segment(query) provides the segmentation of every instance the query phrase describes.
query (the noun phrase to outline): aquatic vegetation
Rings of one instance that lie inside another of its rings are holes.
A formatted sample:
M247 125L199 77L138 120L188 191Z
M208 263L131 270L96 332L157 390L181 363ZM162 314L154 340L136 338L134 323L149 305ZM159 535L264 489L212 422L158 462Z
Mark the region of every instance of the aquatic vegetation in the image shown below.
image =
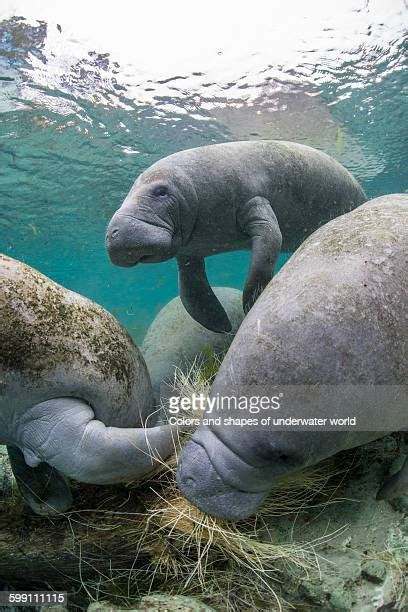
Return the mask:
M243 612L254 609L283 610L298 609L296 602L306 594L310 601L320 601L332 587L330 575L343 569L342 562L335 566L329 560L331 551L348 551L351 540L360 557L361 571L367 571L367 561L378 559L383 562L393 601L404 603L406 584L406 540L397 514L379 504L377 515L372 497L378 487L378 461L388 465L398 452L398 438L390 437L387 443L378 441L355 452L349 452L307 470L292 475L273 489L270 496L252 519L233 523L212 518L201 512L182 497L176 487L175 471L181 443L175 441L175 454L142 483L136 483L128 488L99 488L81 485L74 486L75 510L49 520L33 518L24 507L19 496L0 502L0 552L4 557L9 551L3 537L13 540L13 564L25 563L40 553L50 569L47 576L48 585L57 586L63 578L76 588L75 601L108 600L122 607L132 607L141 596L158 591L174 594L193 595L220 610ZM370 520L382 520L377 531L378 542L371 539L366 522ZM357 594L361 584L368 589L371 584L358 577L352 591ZM51 548L41 545L54 539L56 544ZM23 536L25 546L14 548ZM371 542L369 550L365 550L367 540ZM29 540L24 534L29 529Z
M110 599L121 605L128 605L141 594L160 590L174 594L188 594L196 596L219 609L232 610L257 609L261 602L273 602L274 609L286 609L288 605L279 587L280 582L292 575L306 575L319 566L319 547L340 535L346 527L325 533L312 541L293 542L275 538L270 520L277 516L290 515L294 521L299 512L312 507L321 512L326 505L335 503L339 479L345 472L334 469L331 463L286 482L268 501L253 520L234 524L220 521L202 513L179 494L175 482L175 459L164 466L161 472L147 482L138 493L144 507L143 511L132 514L111 509L114 499L106 499L99 510L72 513L65 515L74 531L78 522L86 525L89 533L102 529L104 544L109 537L120 543L124 537L127 544L116 546L115 556L127 560L119 570L105 568L104 572L98 571L96 580L84 582L83 586L91 598Z
M306 542L275 541L268 528L271 517L297 513L324 491L325 501L320 500L317 505L328 504L336 487L325 487L336 474L327 465L322 469L311 471L283 484L275 496L271 497L254 519L233 524L221 521L201 512L180 495L174 483L174 472L171 468L158 478L157 484L152 486L157 497L146 513L146 529L139 543L140 548L151 547L153 554L151 568L153 575L166 576L166 584L182 585L182 592L194 593L201 598L214 597L221 609L241 609L244 601L250 610L257 597L269 601L274 598L278 609L283 603L277 593L275 581L279 582L281 575L296 570L306 572L318 564L318 546L337 536L339 532L325 534L314 541ZM138 539L140 534L134 533Z
M190 398L194 395L207 395L224 357L225 353L215 351L210 347L205 347L186 368L176 368L173 380L171 386L174 391L182 397L186 397Z

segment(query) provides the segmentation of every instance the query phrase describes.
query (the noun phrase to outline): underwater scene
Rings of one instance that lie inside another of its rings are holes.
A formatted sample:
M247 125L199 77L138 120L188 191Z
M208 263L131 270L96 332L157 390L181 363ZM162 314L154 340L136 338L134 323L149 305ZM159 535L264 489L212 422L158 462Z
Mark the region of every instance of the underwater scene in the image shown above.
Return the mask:
M405 0L389 0L208 2L100 3L95 1L3 0L0 7L0 564L0 610L135 610L146 611L346 610L364 612L407 609L408 603L408 184L407 6Z

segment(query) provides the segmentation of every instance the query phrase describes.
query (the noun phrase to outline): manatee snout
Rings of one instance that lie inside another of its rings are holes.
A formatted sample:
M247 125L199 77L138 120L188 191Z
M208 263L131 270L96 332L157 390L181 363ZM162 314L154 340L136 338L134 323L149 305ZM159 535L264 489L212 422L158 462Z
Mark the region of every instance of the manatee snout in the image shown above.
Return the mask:
M173 257L175 252L172 233L167 228L148 223L130 215L118 212L113 217L108 226L105 240L106 246L110 259L113 264L123 267L130 267L140 263L154 263L164 261Z
M218 518L234 521L244 519L254 514L269 494L272 486L282 482L289 474L301 470L310 463L310 454L321 452L314 446L318 441L315 436L309 436L299 432L275 432L273 440L268 440L268 431L234 431L227 428L216 434L207 428L203 427L197 430L192 439L183 449L177 471L177 482L181 492L190 502L201 510ZM323 448L323 456L328 455Z
M213 516L221 519L236 520L244 519L255 513L259 506L267 496L268 492L259 491L251 492L238 489L224 481L216 471L205 449L192 440L183 450L177 472L177 483L182 495L201 510Z

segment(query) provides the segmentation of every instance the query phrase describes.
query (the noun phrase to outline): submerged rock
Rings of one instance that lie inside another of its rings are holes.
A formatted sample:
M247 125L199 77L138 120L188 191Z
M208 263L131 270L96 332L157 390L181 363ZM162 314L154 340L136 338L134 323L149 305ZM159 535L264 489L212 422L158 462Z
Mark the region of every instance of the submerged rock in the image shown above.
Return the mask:
M11 497L16 486L9 460L6 446L0 446L0 499L6 499Z
M380 560L372 559L364 562L362 566L362 573L363 577L371 582L376 583L381 583L386 579L387 570L385 562Z
M281 543L287 541L290 536L294 541L315 542L319 567L290 579L288 573L281 579L282 589L281 596L291 602L325 610L345 610L353 612L376 612L382 610L407 610L408 543L408 518L388 501L375 499L378 490L393 461L401 452L398 436L392 435L338 458L336 464L340 468L346 469L355 451L357 464L341 485L321 508L307 508L297 517L277 517L271 524L272 529L279 525ZM319 538L327 538L326 542L318 543Z
M180 596L157 593L143 597L139 603L133 608L122 608L114 606L108 602L94 602L88 608L87 612L215 612L214 609L204 604L198 600L192 597Z

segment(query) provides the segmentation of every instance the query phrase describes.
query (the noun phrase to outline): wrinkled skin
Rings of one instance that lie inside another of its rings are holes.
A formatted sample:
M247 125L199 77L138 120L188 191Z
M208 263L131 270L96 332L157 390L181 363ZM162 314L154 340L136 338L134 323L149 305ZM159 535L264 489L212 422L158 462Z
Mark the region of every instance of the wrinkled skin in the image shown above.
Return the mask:
M157 162L139 176L119 210L114 215L107 229L106 244L112 263L127 267L142 263L154 263L177 257L179 272L180 297L188 313L206 328L216 332L229 332L231 328L228 316L209 285L205 272L204 258L217 253L251 249L251 263L243 294L243 311L247 312L271 279L280 250L292 251L319 226L338 215L354 208L366 200L365 194L352 176L336 161L323 153L303 145L280 141L245 141L206 146L176 153Z
M406 390L408 382L408 196L396 194L377 198L330 222L309 237L267 287L243 322L221 366L211 390L211 396L222 395L235 387L250 389L254 385L269 389L285 385L331 386L354 385L393 385ZM202 510L225 519L239 519L253 514L279 479L322 460L340 451L358 446L385 435L382 431L303 431L241 430L201 426L183 450L177 474L177 481L182 494ZM407 465L384 486L378 498L392 497L408 487ZM362 406L365 414L372 414L373 404L369 397Z
M127 333L108 312L92 302L58 285L29 266L0 254L0 443L8 446L10 461L22 495L34 511L40 514L50 514L67 510L72 500L66 477L94 484L126 482L139 479L154 468L157 462L151 454L166 457L173 449L172 435L169 426L155 426L156 417L150 380L143 358Z

